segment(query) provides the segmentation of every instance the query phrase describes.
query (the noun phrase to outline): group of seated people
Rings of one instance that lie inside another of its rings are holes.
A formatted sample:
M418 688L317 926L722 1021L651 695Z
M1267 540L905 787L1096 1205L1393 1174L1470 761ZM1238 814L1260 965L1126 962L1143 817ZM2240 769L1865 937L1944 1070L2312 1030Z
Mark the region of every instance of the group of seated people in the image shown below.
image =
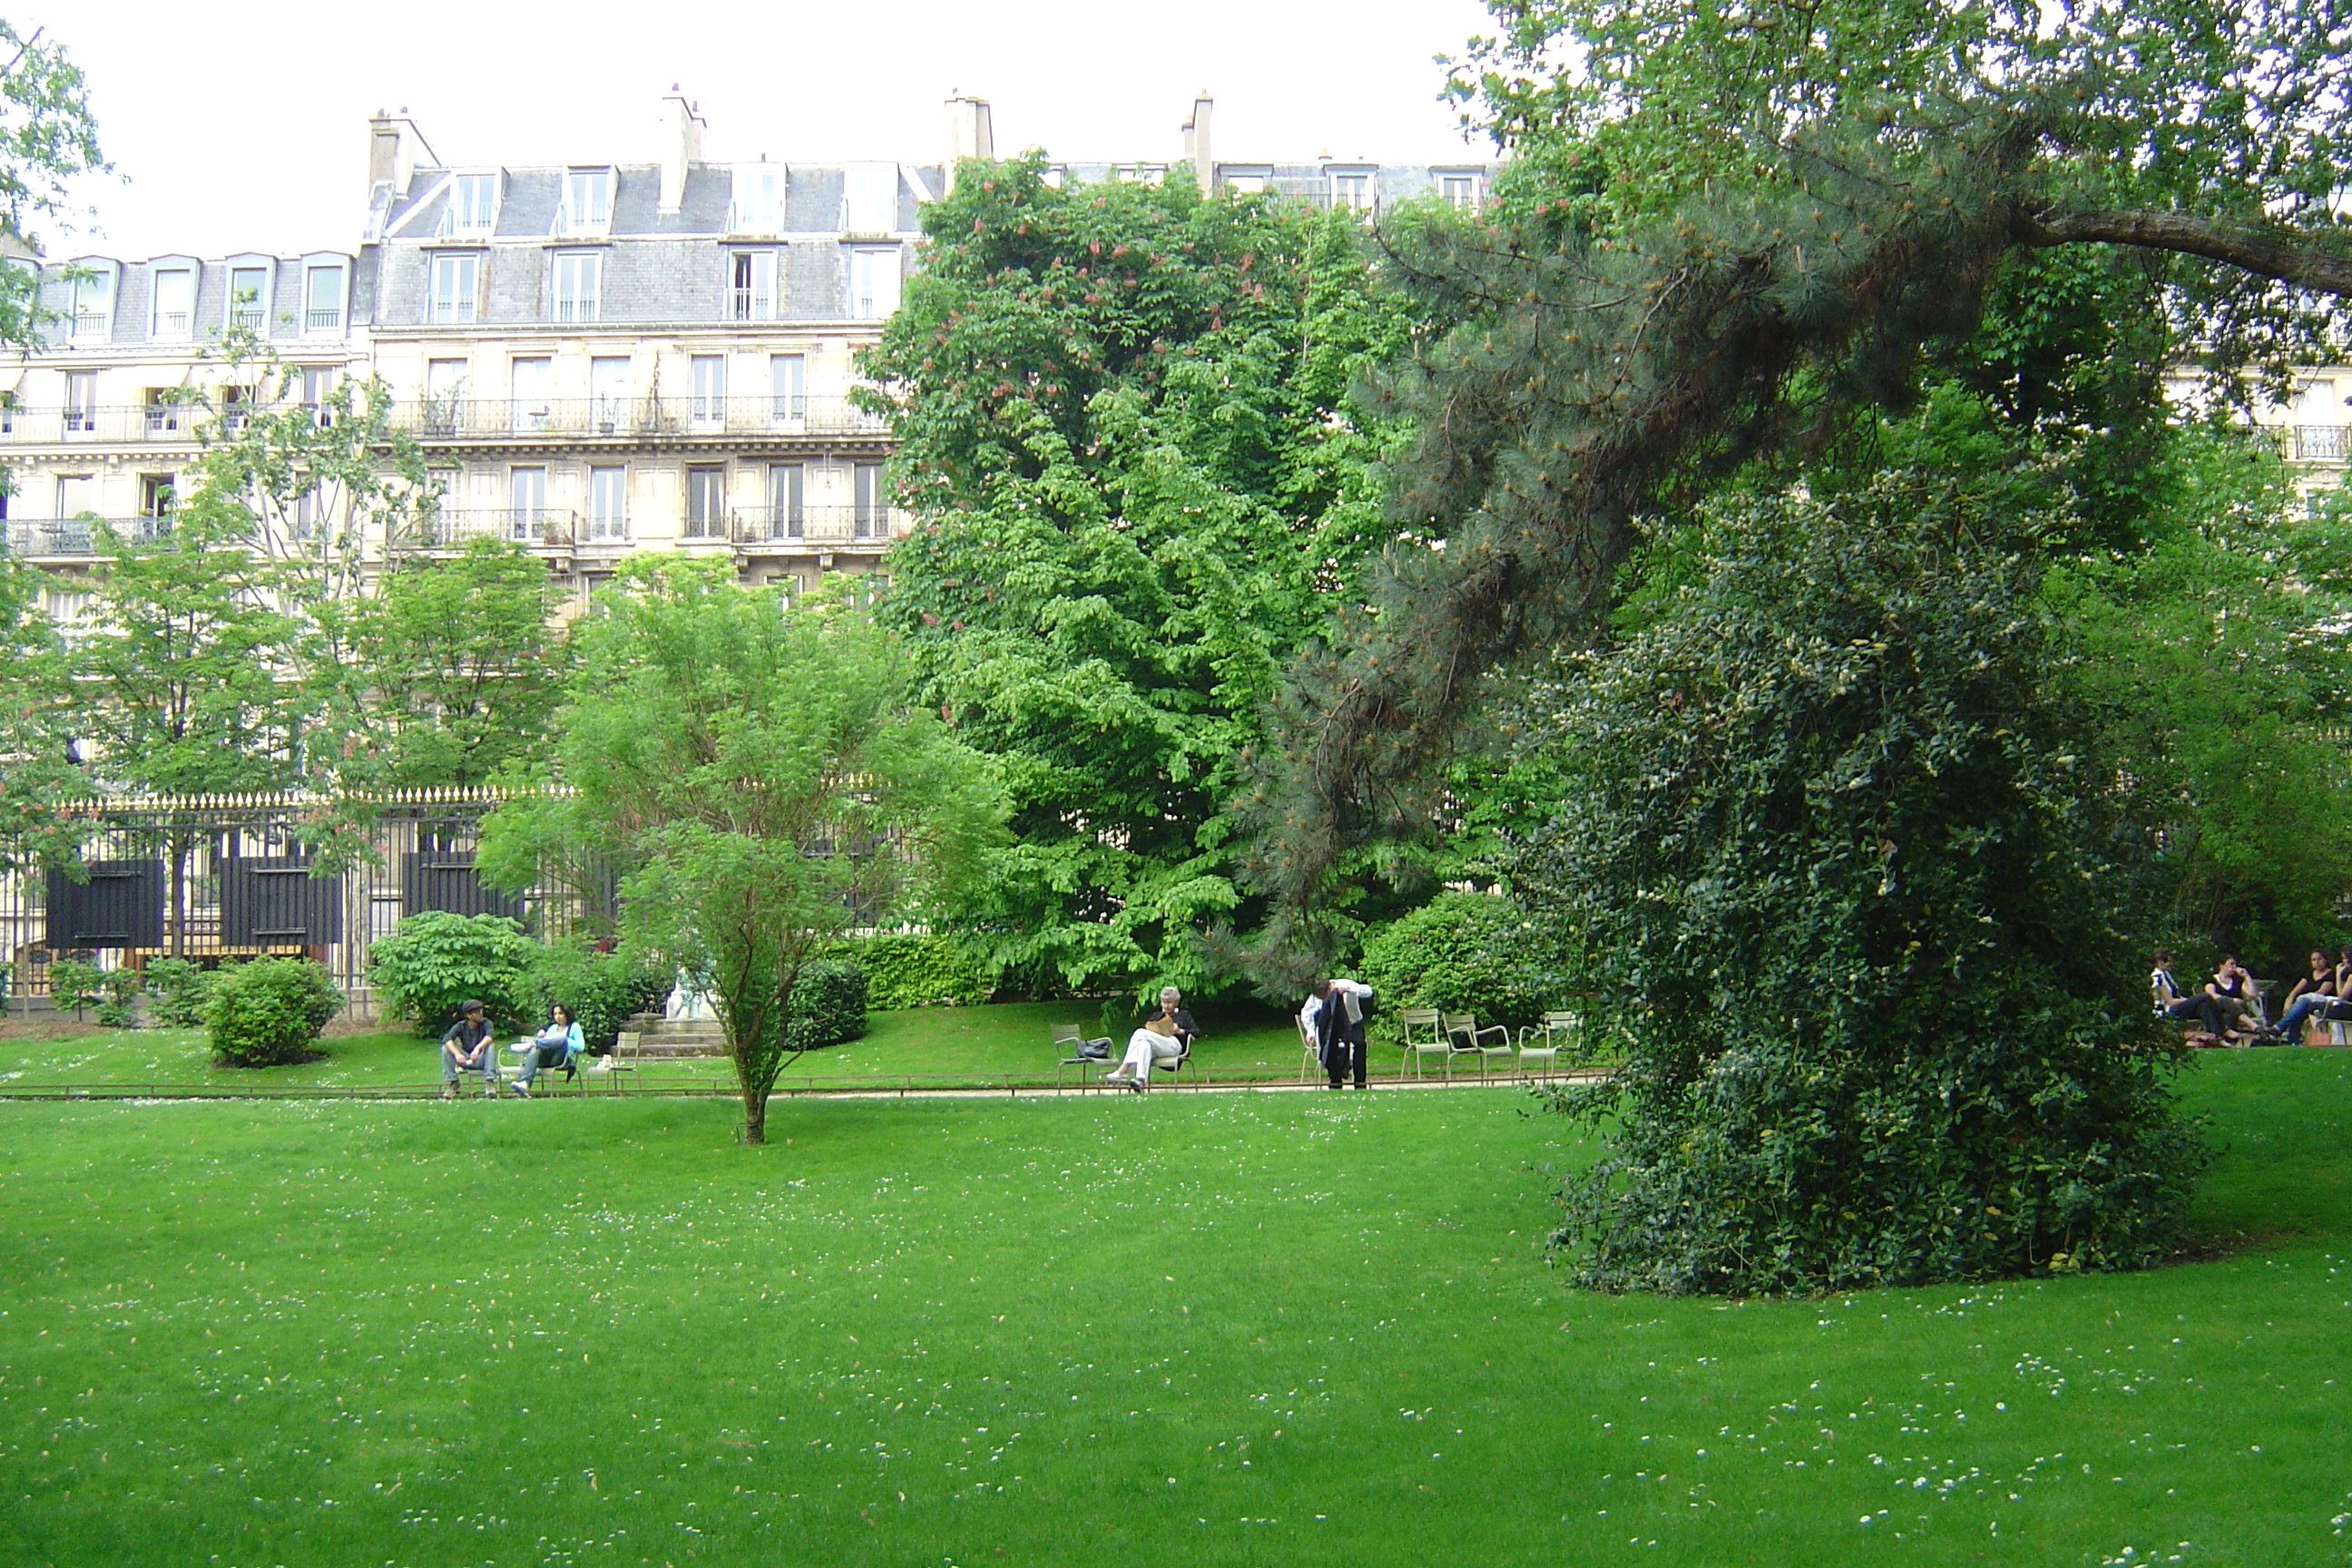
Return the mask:
M460 1076L467 1071L480 1074L485 1097L496 1097L502 1077L493 1032L483 1002L468 999L459 1005L459 1018L441 1037L442 1099L454 1099ZM521 1057L511 1089L518 1098L529 1098L530 1089L539 1070L553 1068L573 1071L585 1052L584 1036L569 1005L558 1002L550 1007L550 1021L529 1040L517 1042L509 1050Z
M2346 948L2332 966L2324 950L2309 953L2309 973L2296 982L2282 1003L2283 1010L2275 1027L2265 1021L2263 998L2252 977L2234 955L2224 955L2211 978L2195 992L2185 991L2172 973L2172 953L2159 949L2150 978L2154 1001L2160 1016L2198 1025L2198 1033L2216 1043L2244 1044L2265 1037L2292 1044L2306 1022L2352 1018L2352 948Z

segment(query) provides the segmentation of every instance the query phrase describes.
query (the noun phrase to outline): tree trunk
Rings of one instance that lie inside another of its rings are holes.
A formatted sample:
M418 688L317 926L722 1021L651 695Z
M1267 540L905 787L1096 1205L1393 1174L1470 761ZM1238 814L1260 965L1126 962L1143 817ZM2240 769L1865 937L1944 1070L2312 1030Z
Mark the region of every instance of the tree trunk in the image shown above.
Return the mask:
M746 1084L744 1091L745 1121L744 1128L744 1141L747 1145L765 1144L765 1122L768 1095L764 1089L755 1089Z

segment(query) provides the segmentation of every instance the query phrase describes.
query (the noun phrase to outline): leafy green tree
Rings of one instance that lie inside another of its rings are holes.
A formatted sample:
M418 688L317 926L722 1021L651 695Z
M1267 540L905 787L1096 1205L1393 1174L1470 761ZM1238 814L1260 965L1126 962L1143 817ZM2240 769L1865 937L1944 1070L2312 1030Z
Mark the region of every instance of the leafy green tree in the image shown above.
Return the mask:
M41 606L45 574L12 558L0 555L0 668L7 672L0 683L0 872L15 871L39 858L72 865L77 837L59 805L68 798L87 792L87 776L72 756L74 693L65 645Z
M2164 923L2177 942L2241 951L2263 973L2296 973L2310 947L2345 940L2343 908L2352 893L2352 822L2341 808L2347 775L2343 735L2352 709L2352 651L2346 636L2352 542L2334 510L2306 518L2274 446L2242 430L2183 431L2179 459L2157 472L2164 488L2147 544L2132 553L2088 552L2053 563L2047 594L2080 631L2084 654L2074 679L2110 718L2133 814L2157 839Z
M456 558L394 561L357 612L356 647L359 668L369 677L363 714L383 782L397 786L482 784L512 761L547 755L549 724L561 693L567 646L551 624L548 571L522 547L507 542L477 538Z
M366 594L377 551L408 537L433 503L421 449L410 436L392 426L390 388L379 379L342 380L320 392L251 330L238 329L216 351L224 378L219 389L192 388L203 452L181 478L173 526L237 545L250 559L241 570L255 591L283 617L277 671L301 721L290 737L294 766L305 784L331 797L382 781L377 729L391 710L375 699L364 643L373 614Z
M894 549L885 617L913 650L925 694L968 742L1003 760L1016 837L956 922L992 965L1038 984L1166 976L1191 986L1202 971L1191 933L1246 914L1232 877L1229 805L1282 663L1323 623L1334 595L1396 531L1381 521L1371 468L1385 435L1359 417L1347 396L1356 373L1404 341L1405 317L1372 294L1366 242L1354 218L1238 195L1204 201L1188 181L1056 189L1036 158L968 169L950 197L926 208L927 264L863 367L894 395L902 491L924 521Z
M271 605L264 581L240 542L192 520L154 539L130 542L101 527L87 626L75 639L73 663L83 735L95 742L94 773L110 785L148 795L231 793L283 789L294 777L292 735L299 718L278 675L293 628ZM173 956L184 952L188 835L166 835Z
M632 564L579 629L580 661L556 726L558 767L572 793L509 804L485 821L480 858L494 879L514 886L530 881L544 851L590 849L624 869L622 922L630 951L695 977L718 1015L744 1100L746 1141L763 1142L767 1099L796 1049L792 1005L798 977L845 931L919 905L969 874L1001 821L989 766L908 698L903 657L867 616L836 595L789 607L778 590L740 586L724 563L653 560Z
M1513 868L1519 900L1581 939L1596 994L1622 1002L1628 1052L1613 1081L1569 1095L1608 1146L1593 1171L1570 1182L1562 1242L1580 1249L1580 1278L1605 1289L1775 1293L2150 1263L2171 1247L2204 1152L2175 1114L2165 1079L2181 1047L2150 1040L2144 999L2147 838L2126 814L2102 721L2068 689L2073 643L2039 601L2031 531L1948 510L1893 479L1873 510L1790 497L1728 501L1703 551L1704 581L1617 648L1580 659L1556 690L1552 733L1570 784L1557 818Z
M1419 431L1395 471L1398 517L1444 536L1443 552L1391 552L1326 651L1310 651L1286 685L1265 784L1251 799L1258 883L1277 900L1269 944L1329 942L1314 914L1364 846L1432 814L1432 785L1497 672L1600 632L1633 563L1707 494L1760 464L1787 472L1873 438L1875 411L1916 404L1930 366L1967 355L1998 283L2037 309L2063 299L2066 279L2019 280L2011 264L2023 254L2105 247L2158 275L2147 315L2196 322L2217 371L2269 363L2322 338L2352 282L2352 258L2329 205L2347 147L2338 9L2149 5L2066 12L1767 7L1768 26L1692 4L1498 5L1508 29L1465 76L1489 122L1520 154L1498 206L1468 221L1428 214L1391 228L1394 270L1429 321L1379 407ZM2168 333L2112 334L2106 375L2143 431ZM2132 472L2126 447L2084 448L2109 478ZM2028 344L2048 374L2069 335L2053 331ZM2065 517L2079 537L2118 521Z
M43 40L44 28L24 36L9 21L0 21L0 231L21 244L38 247L43 222L66 216L70 183L80 175L106 171L84 78L61 45ZM35 268L0 265L0 343L21 348L36 347L47 315L38 300L39 275Z

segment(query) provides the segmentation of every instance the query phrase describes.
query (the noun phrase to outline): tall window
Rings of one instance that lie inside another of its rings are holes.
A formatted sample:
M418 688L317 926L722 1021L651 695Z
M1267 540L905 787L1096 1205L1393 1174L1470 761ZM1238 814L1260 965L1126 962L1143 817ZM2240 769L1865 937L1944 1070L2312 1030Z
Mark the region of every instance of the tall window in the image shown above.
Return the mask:
M779 316L777 253L772 250L735 252L731 257L731 298L732 318L739 321L770 321Z
M805 468L800 464L774 464L769 468L771 538L799 539L805 535Z
M496 173L460 174L454 179L446 232L457 234L488 234L495 228L499 177Z
M508 516L508 538L528 542L538 540L546 520L546 487L547 470L542 467L514 467L509 473L509 503Z
M621 433L629 427L628 409L631 361L628 356L595 356L590 362L591 417L594 433L607 435Z
M860 462L853 466L853 538L862 540L887 537L888 529L887 503L882 483L882 464Z
M340 331L343 324L343 287L344 268L335 265L311 265L306 269L304 326L307 331Z
M611 216L612 172L609 168L577 168L567 171L557 221L557 234L572 236L601 235L609 228Z
M186 336L191 329L195 274L190 269L177 268L157 271L153 276L153 311L152 334L158 336Z
M468 362L457 358L436 358L428 361L425 386L425 429L427 434L447 437L456 435L462 427Z
M883 320L896 310L899 300L900 263L897 247L852 248L848 256L849 303L848 315L855 320Z
M168 518L173 507L175 477L170 474L144 474L140 477L141 506L140 516L155 521Z
M598 466L589 469L587 536L590 540L609 541L626 538L625 499L626 468L617 466Z
M695 355L690 357L690 417L696 424L715 425L725 420L726 360L724 355Z
M150 388L145 390L143 401L145 430L151 437L170 437L192 427L194 410L192 406L178 401L173 389Z
M721 538L727 534L724 513L725 469L718 466L691 466L687 468L685 536L690 538Z
M267 331L268 270L258 267L240 267L230 269L228 321L232 327L262 332Z
M477 253L436 254L431 258L427 321L434 323L469 324L477 320L480 256Z
M557 253L553 259L553 320L560 322L586 322L598 321L603 255L597 251Z
M94 432L97 423L97 373L93 371L68 371L64 373L65 387L63 429L69 434L83 434Z
M305 365L298 371L301 406L310 414L314 422L323 426L331 420L328 400L335 384L337 372L331 366Z
M1475 208L1479 200L1479 176L1474 173L1443 174L1440 177L1440 194L1446 204L1459 209Z
M552 410L550 396L552 380L551 357L530 356L512 359L510 370L510 406L511 428L517 432L537 432L548 429Z
M772 400L772 418L778 422L798 422L805 418L805 356L798 353L772 355L770 360Z

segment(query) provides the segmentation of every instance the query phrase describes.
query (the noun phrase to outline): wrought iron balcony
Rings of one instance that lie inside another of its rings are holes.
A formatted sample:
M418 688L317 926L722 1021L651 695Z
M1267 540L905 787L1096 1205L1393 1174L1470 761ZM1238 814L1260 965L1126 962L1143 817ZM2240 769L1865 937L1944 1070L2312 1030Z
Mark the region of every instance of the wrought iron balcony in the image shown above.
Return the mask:
M117 539L126 542L152 542L168 535L171 525L170 518L147 516L100 520L87 517L55 521L18 522L8 526L7 540L9 552L25 558L88 558L101 555L107 548L100 529L110 529Z
M183 444L192 441L205 410L192 404L159 404L36 409L23 406L0 406L0 446L159 442Z
M402 403L394 410L394 424L426 441L523 439L554 437L652 438L697 436L887 435L890 422L852 405L845 397L773 396L614 396L577 398L504 399L432 397Z
M2293 427L2291 457L2295 461L2344 461L2352 444L2352 426L2299 425Z
M395 550L458 549L474 537L499 539L540 548L562 548L571 546L578 536L578 515L573 510L550 508L524 509L444 510L418 521L393 543Z
M767 506L733 509L729 521L729 537L738 545L766 545L778 548L817 547L865 544L884 545L902 531L908 519L896 508L835 503L781 508ZM687 528L706 530L701 537L715 537L716 524L689 522Z

